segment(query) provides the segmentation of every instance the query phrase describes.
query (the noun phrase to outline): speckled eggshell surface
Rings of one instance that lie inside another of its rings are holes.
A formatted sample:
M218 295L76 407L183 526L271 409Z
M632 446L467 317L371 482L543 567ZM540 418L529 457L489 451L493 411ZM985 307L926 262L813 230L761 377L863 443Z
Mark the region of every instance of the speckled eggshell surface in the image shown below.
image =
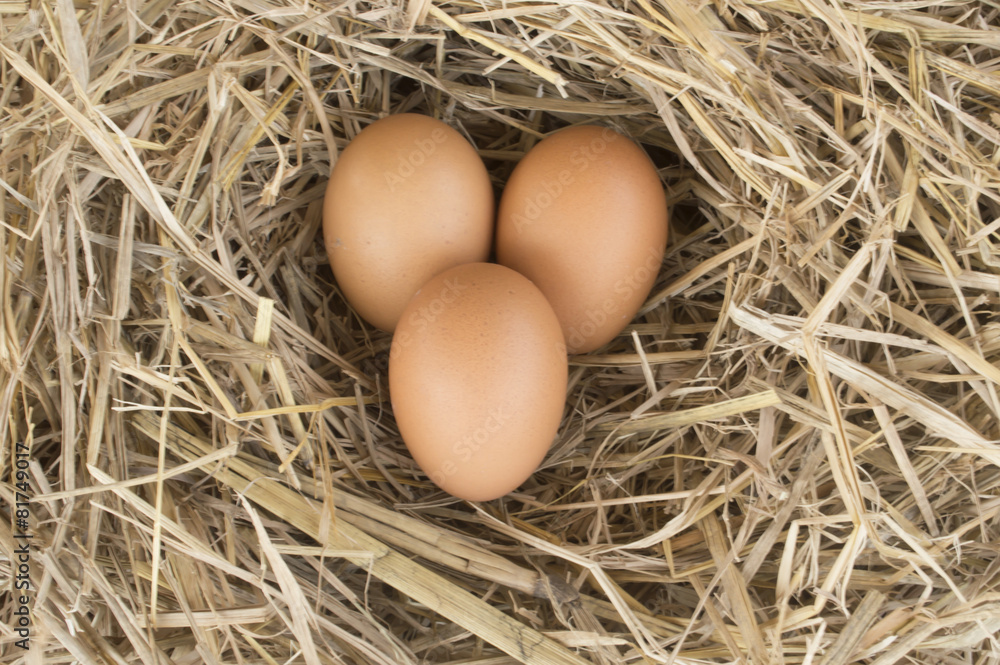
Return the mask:
M411 296L431 277L453 266L488 259L493 235L494 196L487 170L474 147L456 130L433 118L417 114L397 114L378 120L361 131L344 149L334 167L325 194L323 214L324 240L336 281L350 304L365 320L383 330L392 331Z
M516 489L537 469L558 432L567 388L567 359L559 322L544 296L528 279L508 268L496 264L474 263L447 270L426 283L408 304L394 333L389 362L389 384L393 411L401 435L414 460L436 485L457 497L473 501L493 500Z
M667 206L664 190L652 161L636 143L607 127L581 126L557 131L532 148L513 171L501 198L497 222L497 261L527 276L547 297L559 318L570 353L585 353L601 347L623 330L637 313L656 280L665 249L667 234Z

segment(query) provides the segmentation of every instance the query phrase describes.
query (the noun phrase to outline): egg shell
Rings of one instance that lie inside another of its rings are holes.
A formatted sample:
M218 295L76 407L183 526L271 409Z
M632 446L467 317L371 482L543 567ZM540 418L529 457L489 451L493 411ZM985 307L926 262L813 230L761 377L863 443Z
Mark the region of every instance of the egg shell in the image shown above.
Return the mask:
M455 265L486 260L491 247L495 209L492 186L486 168L473 146L456 130L433 118L417 114L398 114L376 121L360 132L341 153L327 186L323 211L324 240L336 281L349 303L366 321L383 330L392 331L410 297L431 277Z
M419 467L443 490L469 501L488 501L502 496L519 487L538 467L557 434L563 410L567 384L567 358L558 319L543 295L527 278L498 264L474 263L447 270L425 284L406 307L394 334L389 359L389 384L393 412L403 440Z
M558 131L535 145L515 168L502 194L497 221L497 261L527 276L546 296L559 318L570 353L585 353L603 346L624 329L639 310L658 276L667 240L667 205L664 191L654 164L636 143L609 128L582 126Z

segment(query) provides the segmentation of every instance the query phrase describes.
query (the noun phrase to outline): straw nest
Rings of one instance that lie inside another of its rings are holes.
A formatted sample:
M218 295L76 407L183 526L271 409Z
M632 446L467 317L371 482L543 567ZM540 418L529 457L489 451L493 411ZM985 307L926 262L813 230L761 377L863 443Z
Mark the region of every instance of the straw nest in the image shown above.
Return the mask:
M3 576L17 575L12 463L18 442L30 450L30 652L16 645L17 593L3 595L2 663L462 663L467 665L605 663L1000 663L999 369L1000 37L995 4L960 0L877 2L810 0L599 0L548 4L499 1L320 4L287 0L104 2L0 1L0 378ZM370 120L404 110L433 114L462 131L480 149L498 189L522 154L546 132L573 123L605 123L639 140L660 168L673 210L668 253L645 310L617 340L595 354L572 358L565 419L543 467L513 495L477 506L437 492L405 453L385 398L388 337L357 319L338 292L317 234L325 181L340 149Z

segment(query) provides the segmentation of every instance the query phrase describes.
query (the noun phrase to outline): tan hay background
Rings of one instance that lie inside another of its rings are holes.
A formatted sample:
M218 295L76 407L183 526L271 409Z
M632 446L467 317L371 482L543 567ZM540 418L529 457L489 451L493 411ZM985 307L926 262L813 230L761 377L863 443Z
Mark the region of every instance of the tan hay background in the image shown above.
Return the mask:
M29 654L13 644L14 593L2 596L2 663L451 663L467 665L605 663L1000 663L1000 397L1000 252L1000 30L996 3L959 1L694 0L377 2L0 0L0 408L1 573L6 587L13 570L11 463L17 441L31 445L33 629ZM336 289L317 234L324 183L339 150L372 119L403 110L434 114L466 134L480 150L499 188L523 152L547 132L570 123L605 122L640 140L660 168L673 208L670 245L648 307L619 339L596 354L572 359L565 422L544 466L515 495L474 506L437 492L406 455L385 400L388 337L353 316Z

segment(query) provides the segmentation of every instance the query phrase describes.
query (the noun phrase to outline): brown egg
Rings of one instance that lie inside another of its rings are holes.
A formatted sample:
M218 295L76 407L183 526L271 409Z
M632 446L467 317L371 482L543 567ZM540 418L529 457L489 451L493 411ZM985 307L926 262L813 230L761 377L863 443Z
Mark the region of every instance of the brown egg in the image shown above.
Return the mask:
M333 170L325 195L323 215L325 244L336 280L349 303L364 319L383 330L392 331L411 296L431 277L453 266L487 259L491 246L494 216L494 197L487 170L473 146L459 132L433 118L413 113L389 116L365 127L343 151Z
M524 276L497 264L475 263L449 269L424 285L407 306L393 336L389 365L389 384L393 411L401 436L419 467L441 488L459 498L475 501L493 500L517 488L537 469L558 431L567 388L567 358L558 320L542 293Z
M559 130L532 148L513 171L501 198L497 224L497 261L527 276L546 295L560 321L570 353L586 353L606 344L623 330L637 313L656 280L665 249L667 234L667 209L664 191L654 165L638 145L613 130L590 125Z

